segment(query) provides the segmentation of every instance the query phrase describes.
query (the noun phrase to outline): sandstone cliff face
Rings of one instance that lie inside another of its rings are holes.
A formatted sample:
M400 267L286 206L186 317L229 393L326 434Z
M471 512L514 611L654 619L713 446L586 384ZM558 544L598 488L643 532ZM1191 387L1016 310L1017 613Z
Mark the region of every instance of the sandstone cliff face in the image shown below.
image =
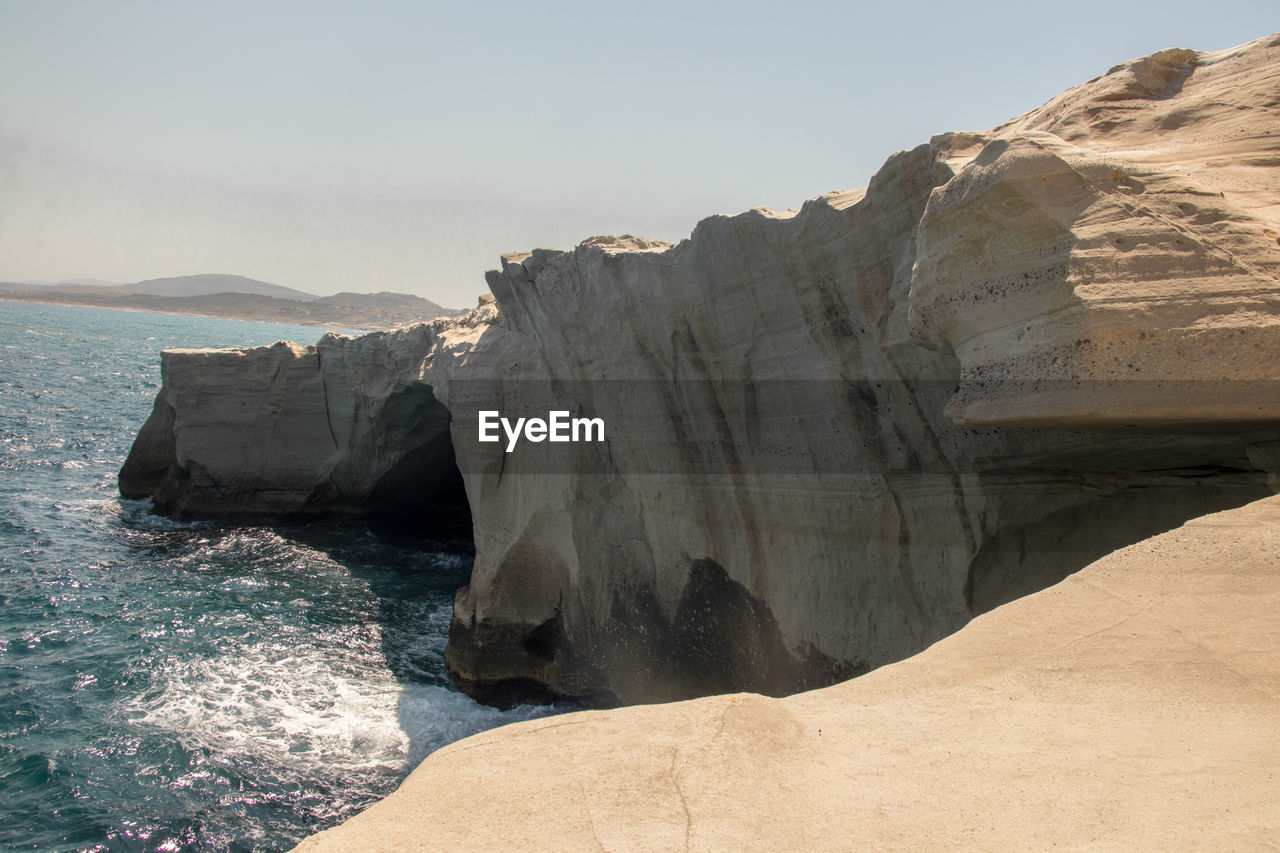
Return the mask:
M1166 53L1125 65L988 134L949 134L891 158L863 191L829 194L783 214L765 209L705 220L678 246L635 238L594 238L572 250L511 255L487 278L495 299L463 318L353 341L326 337L313 353L284 347L233 354L167 353L165 387L122 476L122 488L178 513L373 511L383 482L415 482L456 461L474 520L476 567L457 599L447 661L463 689L493 702L561 693L629 703L743 689L777 695L827 683L909 655L963 626L975 614L1051 583L1111 550L1199 515L1266 495L1277 468L1280 290L1276 277L1278 138L1266 129L1274 106L1280 43L1274 37L1223 54ZM517 416L560 410L604 419L607 442L516 449L476 441L478 410ZM442 450L445 409L453 449Z

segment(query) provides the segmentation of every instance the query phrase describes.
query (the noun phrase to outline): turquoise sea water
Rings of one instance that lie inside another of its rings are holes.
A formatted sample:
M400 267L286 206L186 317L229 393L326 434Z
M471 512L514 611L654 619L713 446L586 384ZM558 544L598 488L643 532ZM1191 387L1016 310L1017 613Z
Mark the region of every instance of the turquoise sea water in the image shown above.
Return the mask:
M483 707L451 689L442 662L453 591L469 574L471 555L465 543L382 537L356 523L264 527L176 523L151 515L148 502L120 500L115 476L159 389L159 350L173 346L245 346L287 339L312 344L322 329L0 301L0 848L28 850L278 850L341 820L390 792L426 753L470 733L546 712L524 707L506 713Z

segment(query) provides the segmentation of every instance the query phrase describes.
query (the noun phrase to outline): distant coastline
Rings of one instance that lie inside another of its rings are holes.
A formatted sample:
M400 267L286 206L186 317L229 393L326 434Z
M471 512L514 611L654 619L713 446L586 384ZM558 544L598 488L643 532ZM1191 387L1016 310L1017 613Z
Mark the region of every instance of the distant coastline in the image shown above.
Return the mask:
M171 314L352 329L375 329L388 328L460 313L418 297L402 294L345 294L306 301L253 294L228 292L190 296L160 296L135 293L63 292L41 289L0 291L0 300L31 303L58 304L129 311Z

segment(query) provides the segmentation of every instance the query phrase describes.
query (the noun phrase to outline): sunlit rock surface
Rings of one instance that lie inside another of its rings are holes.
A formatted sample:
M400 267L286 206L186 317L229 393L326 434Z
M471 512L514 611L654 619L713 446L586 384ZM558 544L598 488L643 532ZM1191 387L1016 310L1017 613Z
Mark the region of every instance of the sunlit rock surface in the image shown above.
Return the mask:
M377 512L460 475L474 523L476 567L456 601L447 662L462 689L493 704L565 695L625 704L741 690L780 695L831 683L916 653L990 608L1045 587L1111 551L1197 516L1266 496L1277 483L1280 284L1276 279L1280 160L1274 128L1280 50L1274 37L1214 55L1175 50L1127 64L990 133L946 134L890 158L864 191L830 193L793 210L710 217L676 246L635 237L596 237L571 250L509 254L487 279L494 298L464 317L360 339L326 337L314 351L282 345L239 353L166 353L164 388L121 477L122 488L174 513ZM477 411L544 417L552 409L605 420L606 442L517 447L477 441Z
M1115 548L1202 514L1269 493L1261 461L1280 414L1280 286L1275 275L1280 136L1274 134L1280 49L1271 38L1216 55L1175 50L1123 65L990 134L946 134L889 160L863 192L829 194L783 214L766 209L705 220L678 246L626 238L594 238L572 251L509 255L488 282L502 310L501 354L490 359L482 337L467 368L487 377L514 370L501 398L514 409L530 377L554 377L555 397L565 408L601 416L612 428L607 455L588 446L553 476L511 476L517 466L455 425L455 444L476 515L477 561L471 585L457 600L448 661L468 688L490 699L539 684L571 694L611 693L627 703L741 689L780 694L834 680L908 655L962 626L974 613L1040 588Z
M1280 345L1280 81L1280 43L1272 37L1217 54L1171 49L1122 65L987 134L960 134L938 137L958 175L934 192L921 220L910 312L913 333L921 343L958 354L962 383L949 412L964 423L1066 425L1087 427L1273 421L1280 413L1276 366Z

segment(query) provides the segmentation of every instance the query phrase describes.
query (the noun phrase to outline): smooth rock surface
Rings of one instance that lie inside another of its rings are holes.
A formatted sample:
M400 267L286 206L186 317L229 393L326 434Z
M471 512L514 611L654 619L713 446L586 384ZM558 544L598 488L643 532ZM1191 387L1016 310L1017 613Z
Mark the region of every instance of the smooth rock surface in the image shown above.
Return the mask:
M843 684L778 700L740 693L672 704L580 713L512 725L469 738L433 753L391 796L350 821L304 841L298 851L535 849L539 850L1020 849L1273 849L1280 830L1280 581L1280 496L1195 521L1110 555L1055 586L997 609L914 657Z

